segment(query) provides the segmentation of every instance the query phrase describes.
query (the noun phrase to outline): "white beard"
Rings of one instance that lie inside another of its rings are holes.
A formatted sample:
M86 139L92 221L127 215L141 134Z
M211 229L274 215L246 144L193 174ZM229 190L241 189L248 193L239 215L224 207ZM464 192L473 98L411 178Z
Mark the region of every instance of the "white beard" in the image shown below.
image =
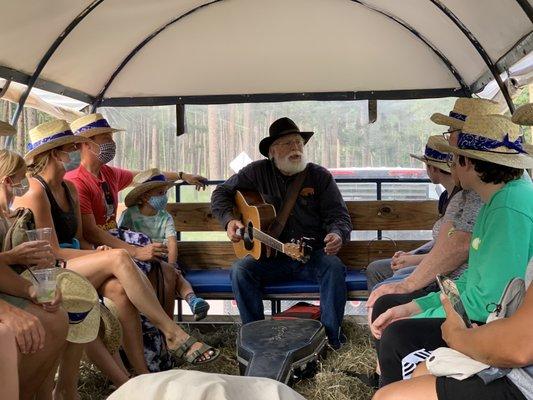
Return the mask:
M303 153L298 151L294 151L282 159L279 159L274 157L272 158L275 165L282 173L289 176L294 175L304 170L307 164L307 162ZM291 161L290 157L294 155L300 155L300 159L297 161Z

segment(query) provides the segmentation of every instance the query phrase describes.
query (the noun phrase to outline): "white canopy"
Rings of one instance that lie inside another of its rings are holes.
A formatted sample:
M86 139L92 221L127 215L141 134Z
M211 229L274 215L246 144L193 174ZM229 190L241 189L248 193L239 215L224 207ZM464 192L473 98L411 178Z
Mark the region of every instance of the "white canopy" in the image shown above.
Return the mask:
M77 16L89 6L94 6L62 41L44 67L35 86L88 102L103 93L104 105L147 104L171 104L175 102L218 102L309 99L412 98L471 94L470 90L480 90L486 83L488 67L469 39L435 3L441 3L450 10L478 42L501 72L529 52L533 46L533 24L527 14L533 0L270 0L0 0L0 77L26 83L54 42Z

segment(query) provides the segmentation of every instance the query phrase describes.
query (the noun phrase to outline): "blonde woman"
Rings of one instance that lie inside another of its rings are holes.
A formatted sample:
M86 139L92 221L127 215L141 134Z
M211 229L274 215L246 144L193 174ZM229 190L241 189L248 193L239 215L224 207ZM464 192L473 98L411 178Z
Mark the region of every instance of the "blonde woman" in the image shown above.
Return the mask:
M45 380L54 370L66 342L68 322L66 313L60 307L60 294L51 304L38 304L33 286L11 269L9 265L20 265L45 264L53 258L50 247L45 241L22 243L9 251L0 253L0 324L10 329L15 336L19 355L18 370L21 399L31 399ZM6 232L10 225L11 205L15 194L21 195L27 188L25 177L26 168L22 157L7 150L0 150L0 245L2 249Z
M92 283L99 293L111 299L115 303L124 332L124 349L136 374L149 373L144 360L141 332L138 311L147 317L165 335L168 348L178 356L193 364L211 361L218 355L218 351L190 337L164 312L149 282L136 266L127 252L121 249L110 249L103 247L96 250L82 250L71 248L60 248L58 235L63 243L72 243L76 238L83 247L89 247L83 239L78 196L74 185L63 179L66 171L65 165L75 158L79 142L90 142L89 139L73 135L66 121L52 121L38 126L30 131L30 140L29 151L24 157L29 166L30 177L28 193L18 200L16 204L31 209L34 215L36 227L53 227L51 246L56 258L67 260L67 267L83 275Z

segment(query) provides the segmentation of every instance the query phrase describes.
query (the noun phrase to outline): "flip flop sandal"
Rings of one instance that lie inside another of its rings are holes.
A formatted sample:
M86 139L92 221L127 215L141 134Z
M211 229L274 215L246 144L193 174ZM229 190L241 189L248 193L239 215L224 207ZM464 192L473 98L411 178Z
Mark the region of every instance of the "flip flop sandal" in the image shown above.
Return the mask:
M194 316L194 320L197 321L201 320L205 318L206 318L208 310L209 310L210 306L204 299L198 298L196 302L194 304L192 308L192 309Z
M169 349L169 352L179 359L187 362L193 365L205 364L214 361L220 354L220 350L199 341L195 338L191 336L176 349ZM196 350L189 354L187 354L188 350L197 342L201 343L203 345L197 350ZM208 359L201 361L198 359L201 357L209 350L213 350L213 353Z

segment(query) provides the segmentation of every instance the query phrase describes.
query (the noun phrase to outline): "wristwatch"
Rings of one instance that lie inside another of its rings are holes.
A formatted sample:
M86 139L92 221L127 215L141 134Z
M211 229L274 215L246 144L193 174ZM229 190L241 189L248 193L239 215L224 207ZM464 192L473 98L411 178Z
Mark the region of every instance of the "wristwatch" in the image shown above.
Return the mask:
M179 180L183 180L183 172L181 171L179 172L178 173L178 178Z

